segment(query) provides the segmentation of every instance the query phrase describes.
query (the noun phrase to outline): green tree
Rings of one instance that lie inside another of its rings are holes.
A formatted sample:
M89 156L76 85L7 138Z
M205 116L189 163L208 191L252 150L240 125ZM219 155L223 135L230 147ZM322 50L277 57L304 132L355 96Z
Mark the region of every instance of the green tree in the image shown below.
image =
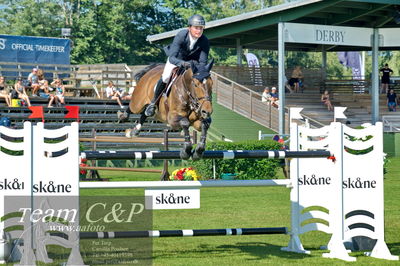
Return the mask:
M4 0L4 9L0 9L0 32L7 34L20 35L37 36L60 36L60 27L61 25L58 11L59 5L54 1L43 1L17 0Z

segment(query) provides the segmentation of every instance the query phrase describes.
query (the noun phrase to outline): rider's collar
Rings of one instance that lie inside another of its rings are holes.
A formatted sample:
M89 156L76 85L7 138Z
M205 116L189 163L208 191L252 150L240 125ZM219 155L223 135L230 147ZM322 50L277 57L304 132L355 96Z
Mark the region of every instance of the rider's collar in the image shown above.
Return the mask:
M192 50L194 46L198 39L199 38L194 38L190 33L189 31L190 50Z

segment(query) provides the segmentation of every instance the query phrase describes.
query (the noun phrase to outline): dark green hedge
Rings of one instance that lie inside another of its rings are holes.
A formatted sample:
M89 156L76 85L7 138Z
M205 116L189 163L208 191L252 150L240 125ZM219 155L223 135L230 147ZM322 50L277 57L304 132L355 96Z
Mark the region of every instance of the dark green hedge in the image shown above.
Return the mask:
M237 179L271 179L276 175L276 171L281 168L282 160L258 159L239 159L229 160L215 159L216 169L216 178L220 178L221 174L226 173L238 174ZM231 143L229 142L214 142L207 144L207 150L280 150L282 145L275 141L269 140L261 140L259 141L248 141ZM202 179L208 179L213 177L213 165L212 160L201 160L197 161L191 162L192 166L197 170L202 177Z

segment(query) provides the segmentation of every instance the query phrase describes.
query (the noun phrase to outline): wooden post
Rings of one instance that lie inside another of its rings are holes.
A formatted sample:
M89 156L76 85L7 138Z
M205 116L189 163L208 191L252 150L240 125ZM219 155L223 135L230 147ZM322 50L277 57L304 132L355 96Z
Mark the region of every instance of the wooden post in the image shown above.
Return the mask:
M160 179L162 181L168 181L169 179L168 164L168 160L163 160L163 170ZM167 151L168 151L168 129L164 129L163 133L164 143L164 150Z
M253 93L254 92L250 91L250 117L252 120L253 116Z
M88 175L87 175L89 179L93 179L96 178L100 181L102 180L98 171L96 170L89 170ZM92 143L92 150L95 151L96 151L97 147L97 143L98 142L94 141ZM98 167L98 161L96 160L92 160L91 163L92 166ZM92 131L92 136L95 141L96 138L96 129L93 128Z
M234 110L234 83L231 83L231 110Z

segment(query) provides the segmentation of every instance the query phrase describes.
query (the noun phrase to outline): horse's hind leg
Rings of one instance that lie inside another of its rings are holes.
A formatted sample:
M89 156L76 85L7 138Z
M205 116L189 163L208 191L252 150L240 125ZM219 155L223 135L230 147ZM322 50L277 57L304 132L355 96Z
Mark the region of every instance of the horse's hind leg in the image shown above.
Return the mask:
M121 123L125 122L129 120L130 114L132 114L132 113L129 107L124 112L118 111L117 113L118 119Z
M192 157L194 161L202 158L203 156L204 150L205 152L206 142L207 132L210 126L211 122L211 118L210 118L203 120L201 123L201 135L199 143L197 145Z
M190 124L188 119L185 117L179 121L179 123L183 130L184 134L185 141L184 142L184 146L180 152L180 157L185 160L189 159L192 153L192 145L189 132L189 128Z
M140 116L139 121L135 126L135 127L126 131L126 137L130 138L136 136L138 136L140 132L141 128L143 124L147 118L147 117L144 113L144 111L143 111Z

